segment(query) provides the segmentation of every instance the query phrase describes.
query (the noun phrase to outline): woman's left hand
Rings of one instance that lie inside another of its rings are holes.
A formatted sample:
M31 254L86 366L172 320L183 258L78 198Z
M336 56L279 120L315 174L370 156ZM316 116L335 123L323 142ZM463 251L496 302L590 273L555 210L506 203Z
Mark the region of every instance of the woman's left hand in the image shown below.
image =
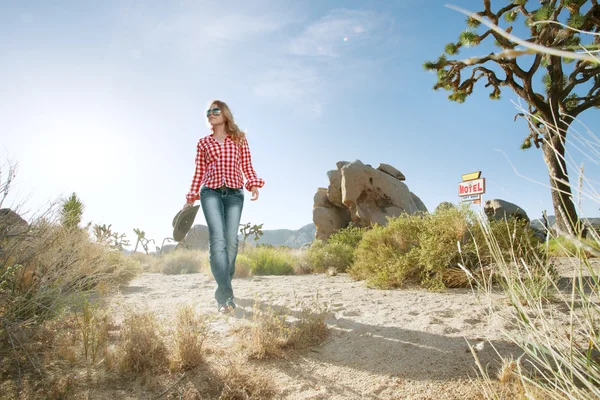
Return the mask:
M253 187L251 188L252 198L249 200L253 201L257 200L259 196L259 192L257 187Z

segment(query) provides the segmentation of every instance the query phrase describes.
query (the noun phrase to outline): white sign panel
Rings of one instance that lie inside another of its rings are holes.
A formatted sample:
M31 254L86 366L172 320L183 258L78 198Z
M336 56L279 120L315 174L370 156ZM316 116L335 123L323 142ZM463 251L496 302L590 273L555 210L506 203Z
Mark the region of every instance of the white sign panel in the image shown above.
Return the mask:
M479 195L485 193L485 178L476 179L467 181L459 182L459 188L458 195L461 197L473 195Z
M474 201L479 200L481 199L481 195L479 194L475 195L470 195L462 196L461 199L463 201Z

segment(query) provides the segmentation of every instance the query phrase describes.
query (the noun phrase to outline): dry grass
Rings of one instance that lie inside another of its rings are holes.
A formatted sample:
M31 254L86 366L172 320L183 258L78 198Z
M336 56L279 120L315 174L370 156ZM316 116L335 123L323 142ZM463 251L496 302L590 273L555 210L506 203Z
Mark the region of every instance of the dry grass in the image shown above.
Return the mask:
M221 400L233 400L268 399L273 397L276 392L271 380L264 375L253 371L252 367L245 364L240 360L228 362L226 367L219 373L220 377L222 388L218 398Z
M188 306L183 306L178 310L175 323L176 328L174 340L175 350L175 362L178 367L184 370L189 370L199 365L203 359L203 345L208 334L208 324L204 317L196 315L192 307Z
M149 312L130 312L125 318L121 327L117 356L116 365L121 372L131 372L135 373L146 372L155 372L165 370L169 364L169 357L167 347L160 331L160 327L154 315Z
M86 361L95 363L101 350L105 348L108 338L109 329L112 324L111 318L105 310L100 310L98 306L85 299L83 303L81 312L75 314L78 330L82 344L83 350L83 355Z
M253 310L253 316L250 326L239 329L240 344L249 359L255 359L259 360L284 357L287 350L307 348L321 343L328 336L328 329L325 323L326 309L318 307L315 300L315 306L309 307L301 303L297 304L296 312L283 308L276 308L270 305L262 310L256 301Z
M182 274L197 273L204 269L208 266L207 258L207 254L205 251L197 250L178 250L166 254L159 257L159 265L163 274Z
M140 263L141 268L143 272L150 273L157 273L161 272L162 260L163 256L158 256L139 252L129 253L128 257Z

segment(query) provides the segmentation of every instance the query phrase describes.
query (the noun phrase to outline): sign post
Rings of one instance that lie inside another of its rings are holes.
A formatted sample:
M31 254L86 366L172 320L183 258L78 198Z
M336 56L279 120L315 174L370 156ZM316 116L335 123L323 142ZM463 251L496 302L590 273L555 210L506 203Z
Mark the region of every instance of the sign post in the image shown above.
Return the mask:
M481 204L482 195L486 192L486 183L485 178L481 178L481 171L471 173L462 175L463 182L459 182L458 193L459 196L463 202L472 202L475 204Z

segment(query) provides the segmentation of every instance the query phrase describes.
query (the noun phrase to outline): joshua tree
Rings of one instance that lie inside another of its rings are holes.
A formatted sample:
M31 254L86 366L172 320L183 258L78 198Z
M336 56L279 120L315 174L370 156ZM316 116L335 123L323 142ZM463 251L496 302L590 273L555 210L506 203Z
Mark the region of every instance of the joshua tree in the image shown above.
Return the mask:
M7 164L0 166L0 209L4 201L8 195L11 185L15 178L16 174L16 170L17 166L9 162ZM5 176L2 176L4 172Z
M62 206L60 212L60 220L61 224L64 228L69 229L77 228L81 221L82 215L84 210L84 206L80 199L77 196L75 192L68 198L62 201Z
M424 69L437 72L438 79L433 89L443 89L451 92L448 99L461 103L471 94L476 83L482 79L491 90L490 99L500 99L501 90L508 87L527 102L529 117L527 117L529 132L522 145L522 150L534 146L542 150L549 174L552 198L558 228L562 231L573 234L579 233L580 224L572 197L565 158L565 142L570 125L583 112L600 106L600 64L591 57L561 57L559 52L532 50L518 50L515 37L510 34L517 19L522 18L531 36L520 44L538 45L555 50L563 50L575 55L572 50L597 49L600 42L600 36L585 35L584 31L598 33L600 21L600 7L597 0L546 0L542 1L522 0L503 1L498 11L492 11L491 0L483 0L483 10L470 15L467 20L468 29L461 33L457 42L448 43L445 47L445 53L434 62L425 62ZM451 60L447 57L457 55L461 48L477 46L487 39L493 39L497 50L484 57L470 58L466 60ZM477 32L482 20L487 20L497 27L503 18L506 26L503 32L487 24L490 29Z
M137 235L137 239L134 250L132 251L136 252L139 244L141 241L145 239L145 232L137 228L133 228L134 232Z
M106 224L100 225L93 225L93 233L97 243L104 245L107 245L112 248L120 250L123 250L124 247L129 245L129 240L127 239L125 234L120 234L117 232L113 232L111 228L113 226L110 224L107 226Z
M243 241L243 245L245 248L246 240L249 236L254 235L254 239L255 241L259 239L259 237L263 235L262 228L264 224L257 225L253 225L250 223L243 224L245 225L240 224L241 227L240 232L244 237Z

